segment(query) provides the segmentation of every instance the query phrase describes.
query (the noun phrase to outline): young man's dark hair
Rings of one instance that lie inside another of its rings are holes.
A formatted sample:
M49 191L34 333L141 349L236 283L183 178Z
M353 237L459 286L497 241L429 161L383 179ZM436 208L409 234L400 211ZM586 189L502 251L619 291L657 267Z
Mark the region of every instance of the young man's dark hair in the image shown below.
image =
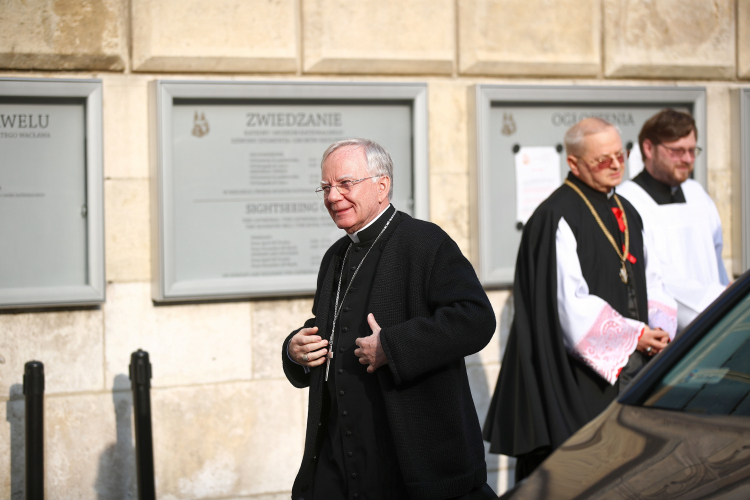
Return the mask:
M653 145L672 142L680 139L690 134L691 131L695 133L696 141L698 137L698 131L694 120L689 114L680 112L669 108L663 110L646 121L642 128L638 138L641 154L645 159L643 144L646 139L650 140Z

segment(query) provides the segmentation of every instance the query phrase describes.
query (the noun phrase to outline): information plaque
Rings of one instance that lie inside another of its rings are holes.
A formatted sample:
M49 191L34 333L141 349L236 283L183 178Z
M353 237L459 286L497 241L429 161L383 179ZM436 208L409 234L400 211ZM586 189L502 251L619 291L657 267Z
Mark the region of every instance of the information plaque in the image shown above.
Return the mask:
M643 168L637 138L644 122L663 108L668 107L691 113L696 121L699 133L698 144L705 152L696 159L694 178L706 187L706 133L705 88L675 87L509 86L478 85L470 89L470 99L475 115L470 121L476 146L472 163L476 166L471 184L477 201L472 208L472 257L483 285L490 287L508 286L513 283L516 258L525 218L535 208L528 205L533 201L536 205L548 195L547 188L554 179L564 180L569 171L562 139L567 129L585 117L598 116L615 124L620 130L624 146L631 151L625 175L626 180ZM517 158L526 151L559 161L559 176L530 174L518 179L517 174L525 163L533 165L534 156Z
M0 245L0 307L6 308L96 304L103 302L105 294L103 236L102 111L102 84L99 80L10 79L2 78L0 84Z
M733 245L732 259L734 276L738 276L750 269L750 88L732 89L732 104L731 108L732 120L732 208L732 235Z
M154 153L153 225L154 301L176 301L307 294L314 292L320 261L330 245L345 234L332 223L322 199L313 192L321 181L320 158L331 143L341 139L359 137L375 140L388 150L394 162L393 203L396 208L423 220L428 217L426 84L261 83L159 81L153 83Z

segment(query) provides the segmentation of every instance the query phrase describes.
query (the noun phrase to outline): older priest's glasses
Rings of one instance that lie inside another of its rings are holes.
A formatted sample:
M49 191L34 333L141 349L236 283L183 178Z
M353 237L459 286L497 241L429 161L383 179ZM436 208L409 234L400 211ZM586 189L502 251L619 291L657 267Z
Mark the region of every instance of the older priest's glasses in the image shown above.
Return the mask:
M617 152L602 156L589 162L581 157L577 157L585 162L591 168L595 170L602 170L610 168L610 167L615 159L623 166L625 161L629 156L629 151L619 151Z
M332 188L336 188L340 194L345 195L349 193L353 187L355 185L365 180L381 176L377 175L373 176L355 180L346 180L336 185L327 185L316 189L315 192L320 196L324 198L328 198Z

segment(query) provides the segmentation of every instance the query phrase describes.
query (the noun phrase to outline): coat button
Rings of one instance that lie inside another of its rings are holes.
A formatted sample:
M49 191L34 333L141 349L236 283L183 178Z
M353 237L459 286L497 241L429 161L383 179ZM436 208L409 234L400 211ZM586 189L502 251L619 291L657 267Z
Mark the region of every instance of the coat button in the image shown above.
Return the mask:
M343 374L344 370L343 369L339 369L338 372L339 374Z
M343 327L342 330L343 333L348 332L348 327Z
M348 414L348 412L347 411L343 411L342 414L343 416L347 416Z
M357 477L357 473L355 472L354 471L351 475L352 478L356 479Z
M354 292L356 291L356 287L351 287L349 290L350 294L352 292Z
M342 353L345 352L345 348L341 347L340 347L339 351Z
M348 312L352 309L351 308L347 306L347 307L344 308L344 312Z
M353 272L356 270L356 266L353 266L349 269Z
M345 394L345 391L341 390L340 392L339 390L339 395L342 396L346 395Z
M355 493L353 496L353 498L357 499L359 497L358 493Z
M356 247L355 250L356 252L360 252L362 248L360 247Z
M350 457L354 456L353 455L353 452L349 452L346 454Z
M352 432L351 431L347 431L346 434L346 436L351 436Z

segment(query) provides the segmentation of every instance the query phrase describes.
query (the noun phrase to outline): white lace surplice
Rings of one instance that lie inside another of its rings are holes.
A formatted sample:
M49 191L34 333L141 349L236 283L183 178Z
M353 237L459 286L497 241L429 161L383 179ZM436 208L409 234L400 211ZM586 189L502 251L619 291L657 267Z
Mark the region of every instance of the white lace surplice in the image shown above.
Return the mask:
M615 383L622 369L635 349L644 326L643 322L623 317L601 298L589 293L589 288L583 276L577 252L577 241L568 223L561 217L556 234L557 285L558 312L566 348L570 354L580 359L611 384ZM676 329L677 305L662 282L658 261L650 262L647 253L649 242L644 233L644 252L647 286L649 326L653 328L663 328L673 339Z

